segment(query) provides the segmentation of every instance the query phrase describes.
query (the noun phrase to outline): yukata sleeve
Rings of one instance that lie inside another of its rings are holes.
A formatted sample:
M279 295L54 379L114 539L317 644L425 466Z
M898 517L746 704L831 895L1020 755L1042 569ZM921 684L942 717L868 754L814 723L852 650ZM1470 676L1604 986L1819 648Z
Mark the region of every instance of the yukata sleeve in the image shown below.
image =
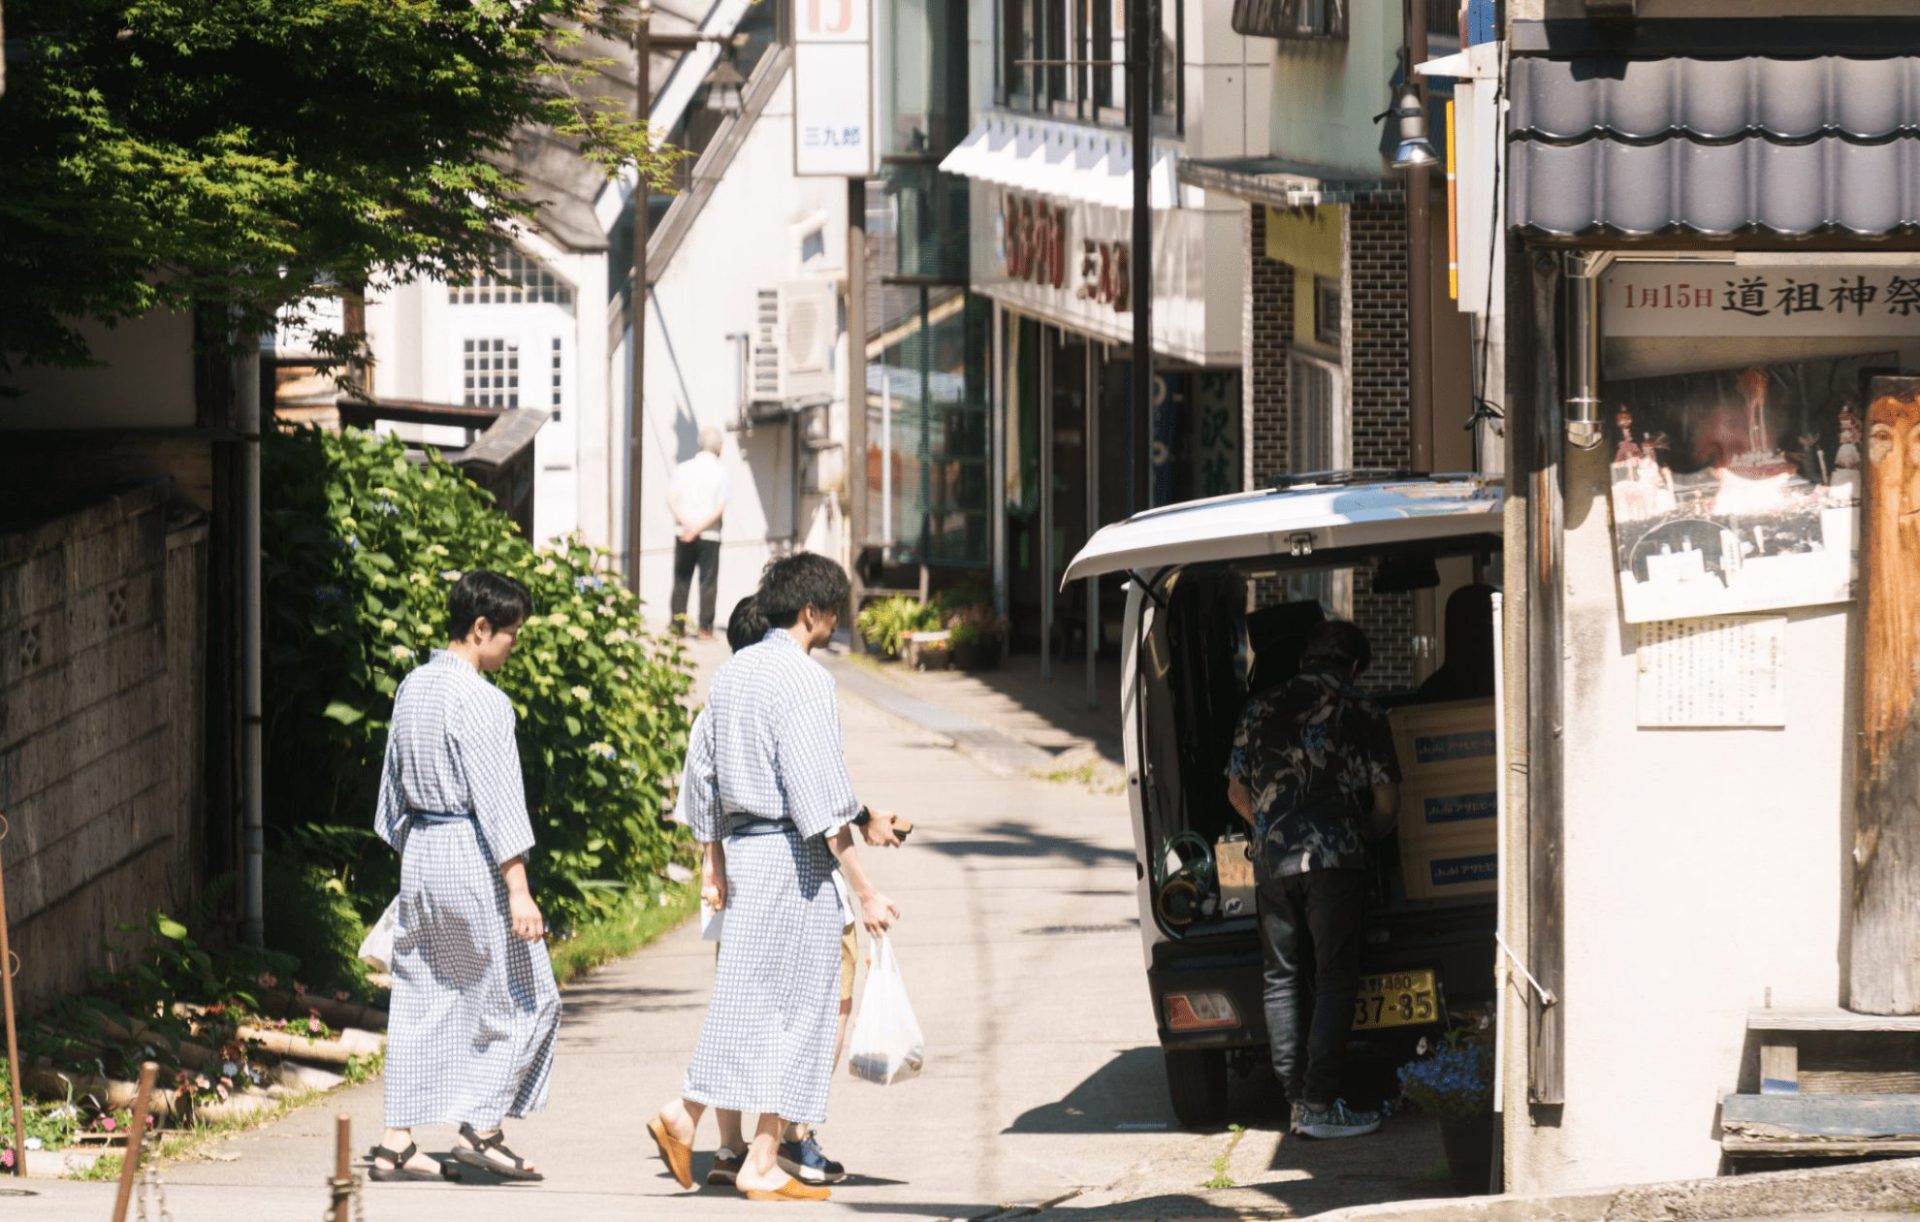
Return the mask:
M497 865L525 855L534 845L527 808L519 754L515 734L515 714L509 701L504 698L472 702L465 708L464 724L455 740L455 754L463 769L479 833Z
M1402 781L1402 773L1389 721L1385 714L1376 708L1368 708L1368 722L1364 739L1369 780L1372 785L1397 784Z
M680 788L678 814L690 827L696 841L705 844L721 839L722 823L719 801L714 727L710 710L703 708L696 717L690 731L685 768Z
M1250 789L1252 785L1250 754L1253 721L1256 715L1257 701L1249 701L1236 725L1224 774L1231 781L1236 781Z
M399 735L394 727L390 725L386 744L375 818L375 830L382 840L397 851L402 849L404 838L405 807L401 785L400 751L398 746Z
M859 807L844 760L839 709L831 683L811 688L789 710L775 731L776 766L790 817L803 838L833 834L856 817Z

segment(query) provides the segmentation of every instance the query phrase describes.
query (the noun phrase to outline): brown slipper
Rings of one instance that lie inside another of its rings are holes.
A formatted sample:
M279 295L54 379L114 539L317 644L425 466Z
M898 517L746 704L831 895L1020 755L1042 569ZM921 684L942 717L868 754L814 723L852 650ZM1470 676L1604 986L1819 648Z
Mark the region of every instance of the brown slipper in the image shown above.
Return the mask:
M667 1166L676 1181L682 1188L689 1189L694 1187L691 1165L692 1146L675 1138L659 1116L649 1119L647 1127L655 1141L660 1157Z
M765 1202L792 1202L825 1201L831 1199L831 1190L825 1187L807 1185L790 1177L780 1188L773 1190L741 1189L742 1194L750 1201Z

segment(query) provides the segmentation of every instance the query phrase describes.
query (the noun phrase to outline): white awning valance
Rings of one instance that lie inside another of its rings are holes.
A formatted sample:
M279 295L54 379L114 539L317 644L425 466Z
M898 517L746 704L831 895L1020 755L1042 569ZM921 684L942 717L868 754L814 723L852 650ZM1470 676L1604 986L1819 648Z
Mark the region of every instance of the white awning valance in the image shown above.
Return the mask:
M978 124L939 165L944 172L1022 191L1124 210L1131 209L1133 196L1133 156L1128 133L1005 115L991 115ZM1180 207L1181 188L1175 174L1177 153L1171 148L1155 146L1150 174L1149 203L1155 211Z

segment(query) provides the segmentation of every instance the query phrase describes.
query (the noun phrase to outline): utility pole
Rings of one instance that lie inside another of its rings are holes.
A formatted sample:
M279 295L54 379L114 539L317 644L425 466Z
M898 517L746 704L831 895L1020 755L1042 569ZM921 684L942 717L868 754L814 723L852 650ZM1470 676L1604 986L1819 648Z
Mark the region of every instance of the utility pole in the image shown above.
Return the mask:
M1432 346L1431 237L1429 165L1423 163L1410 166L1406 169L1407 218L1409 356L1408 371L1409 413L1409 466L1416 471L1426 472L1432 469ZM1424 80L1414 69L1428 59L1428 30L1425 5L1406 0L1406 37L1409 58L1404 68L1407 83L1417 89L1423 115L1432 116Z
M1152 163L1151 129L1156 0L1129 0L1128 56L1131 61L1128 86L1132 141L1133 192L1131 250L1133 333L1132 380L1133 429L1130 441L1132 464L1130 511L1152 507L1151 462L1153 431L1152 392L1152 220L1150 194Z
M632 278L628 313L631 329L625 549L626 580L629 590L639 595L642 510L642 444L644 417L646 322L648 291L647 247L650 237L650 193L645 162L636 162L632 195ZM651 2L642 0L637 4L634 40L636 63L636 118L642 125L650 123Z

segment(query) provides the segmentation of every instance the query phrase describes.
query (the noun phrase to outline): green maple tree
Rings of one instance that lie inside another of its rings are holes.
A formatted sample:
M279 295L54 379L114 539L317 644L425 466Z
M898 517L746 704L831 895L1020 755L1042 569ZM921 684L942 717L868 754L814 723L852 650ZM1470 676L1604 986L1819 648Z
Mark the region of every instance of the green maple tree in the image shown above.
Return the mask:
M456 280L489 266L503 226L531 219L534 203L512 169L511 141L529 126L551 128L608 171L637 164L653 185L666 189L677 153L654 144L605 81L608 64L587 55L587 34L623 38L624 11L588 0L10 0L6 7L7 77L0 103L0 370L23 363L82 364L90 355L75 320L125 321L157 308L199 311L205 336L260 334L291 303L380 279L403 280L425 274Z

